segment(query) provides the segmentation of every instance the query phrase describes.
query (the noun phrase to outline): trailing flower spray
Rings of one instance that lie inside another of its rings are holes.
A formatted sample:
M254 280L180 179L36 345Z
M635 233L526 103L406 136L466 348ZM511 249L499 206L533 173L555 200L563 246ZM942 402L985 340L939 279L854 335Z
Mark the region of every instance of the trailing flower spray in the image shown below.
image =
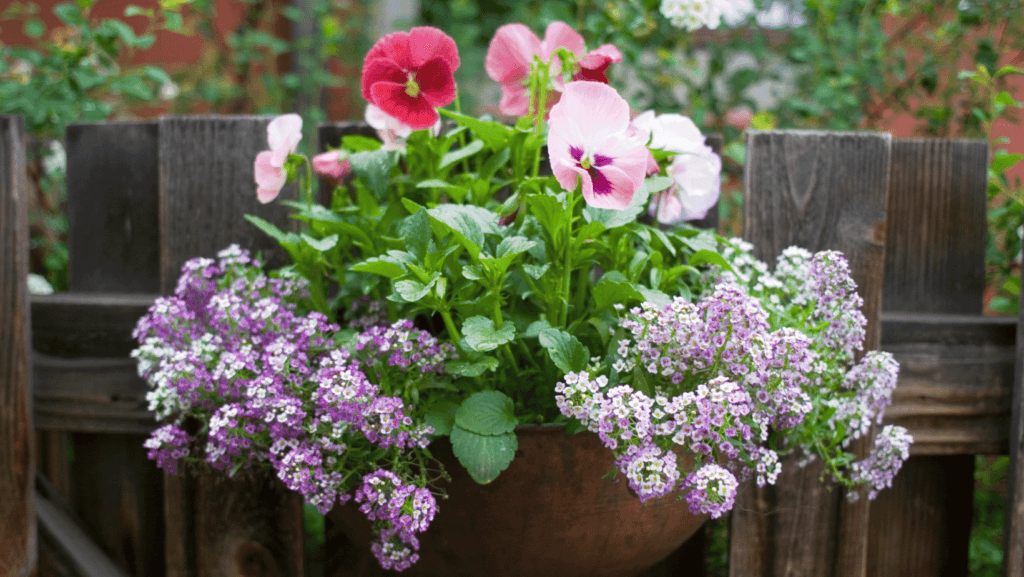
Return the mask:
M639 499L685 499L693 512L717 517L732 508L740 481L774 484L786 453L822 460L827 476L873 497L892 481L912 441L899 426L882 428L870 457L860 460L846 450L850 441L869 434L890 401L898 367L887 353L869 352L857 361L865 333L861 304L843 255L788 249L773 272L751 256L751 246L684 223L704 216L718 199L721 163L691 120L679 115L648 112L632 118L627 102L608 83L608 71L622 56L610 44L590 50L572 28L556 21L541 38L519 23L499 28L486 55L486 71L502 87L500 110L519 119L510 125L461 113L453 73L461 65L455 43L439 29L424 27L386 35L366 55L361 77L367 120L381 139L344 135L338 148L309 159L296 153L302 121L292 114L279 117L268 126L268 149L253 162L257 198L290 205L300 230L287 232L251 215L248 220L278 241L294 262L270 274L239 247L187 262L174 295L157 301L135 329L140 374L151 383L150 407L164 423L145 444L160 467L174 473L182 462L202 462L231 476L263 466L322 512L351 500L370 521L378 538L371 549L385 568L402 570L418 560L419 535L430 528L447 475L431 455L431 441L447 436L460 463L477 482L489 483L508 467L517 449L516 425L558 422L569 432L592 431L612 451L615 466ZM312 171L336 184L326 206L313 201ZM299 180L303 202L277 200L285 183Z

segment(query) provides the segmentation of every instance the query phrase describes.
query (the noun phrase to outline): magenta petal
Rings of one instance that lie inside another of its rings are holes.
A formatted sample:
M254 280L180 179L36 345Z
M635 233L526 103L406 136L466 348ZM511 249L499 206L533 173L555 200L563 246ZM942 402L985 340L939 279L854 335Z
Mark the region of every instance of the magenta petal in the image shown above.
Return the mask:
M495 34L489 45L485 61L485 69L490 78L505 87L511 84L521 85L521 81L529 76L532 58L540 52L540 41L537 37L529 28L522 24L509 24L500 27Z
M372 101L387 114L410 126L414 130L430 128L439 118L438 113L424 98L412 97L407 94L405 86L387 82L377 82L372 88Z
M416 73L416 81L420 88L422 96L434 107L441 107L453 102L456 96L456 87L452 72L446 61L441 58L435 58L422 66Z
M314 156L312 159L313 168L316 173L322 176L335 179L340 179L351 172L351 165L348 159L340 160L340 151L330 151Z
M257 196L260 203L268 203L276 198L280 191L286 183L287 177L285 171L280 168L271 165L272 151L262 151L257 155L254 165L254 169L255 181L257 185Z
M460 62L457 46L454 40L442 31L433 27L425 26L412 28L409 33L410 64L412 68L419 68L434 58L440 58L445 61L452 72L459 68Z
M408 76L393 60L386 58L379 58L372 60L368 60L364 65L362 73L362 91L364 99L372 103L372 87L375 83L383 81L396 83L404 85L408 80Z

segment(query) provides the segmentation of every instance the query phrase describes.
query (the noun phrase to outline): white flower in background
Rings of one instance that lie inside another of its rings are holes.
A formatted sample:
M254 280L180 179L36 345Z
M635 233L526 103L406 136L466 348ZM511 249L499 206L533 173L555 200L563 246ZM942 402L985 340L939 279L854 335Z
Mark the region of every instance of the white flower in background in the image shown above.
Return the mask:
M161 84L159 91L159 95L162 100L172 100L177 97L180 92L180 89L178 85L172 81L168 81Z
M44 295L53 294L54 290L45 278L37 274L30 273L27 278L29 294L36 295Z
M673 26L692 32L703 27L714 29L718 27L722 14L717 2L713 0L662 0L660 9L663 15L670 20Z
M660 222L669 224L684 220L697 220L705 217L707 212L718 200L720 192L721 158L705 143L705 138L696 125L687 117L677 114L664 114L657 117L653 111L647 111L634 118L633 123L637 130L651 139L650 148L676 152L675 156L667 172L675 180L675 184L667 190L652 197L650 209Z
M47 145L48 151L41 159L43 169L45 174L51 174L57 172L64 172L66 168L66 153L61 141L57 140L50 140Z
M406 139L412 134L412 127L397 118L390 116L378 107L372 104L368 104L365 113L365 121L376 130L383 143L382 150L395 150L404 148ZM440 117L437 122L429 129L432 135L436 136L440 133L441 123Z

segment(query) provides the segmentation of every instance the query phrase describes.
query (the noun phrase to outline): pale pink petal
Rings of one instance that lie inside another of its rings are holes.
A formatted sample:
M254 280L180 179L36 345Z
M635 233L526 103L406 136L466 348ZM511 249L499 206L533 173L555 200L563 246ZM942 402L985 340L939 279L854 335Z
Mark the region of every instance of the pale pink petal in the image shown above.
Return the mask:
M576 163L564 158L557 159L552 156L551 161L552 172L562 188L569 191L574 191L577 186L577 175L587 181L591 180L585 171L578 167Z
M636 181L633 177L614 165L610 165L591 170L596 174L584 181L583 195L588 204L597 208L618 209L625 209L630 203L640 185ZM599 187L599 183L604 185Z
M699 153L683 153L676 155L668 171L679 187L676 192L681 206L681 218L685 220L703 219L707 212L719 199L721 183L721 158L707 147Z
M696 152L702 150L705 146L705 138L700 130L690 118L677 114L661 114L654 124L653 139L650 147L676 152Z
M551 22L545 32L545 37L540 47L540 55L543 60L548 61L556 48L563 47L569 50L579 57L585 53L585 45L583 37L569 26L563 22Z
M647 154L647 162L646 175L648 176L657 175L660 171L660 167L657 161L652 153L648 149Z
M683 208L674 186L668 190L658 193L652 198L651 205L651 212L656 215L658 222L665 224L673 224L682 220L683 212Z
M540 41L537 37L529 28L522 24L507 24L499 28L490 42L485 61L485 68L488 75L491 79L505 86L509 84L521 85L521 81L529 76L533 56L540 53Z
M622 58L621 52L613 44L605 44L591 51L584 56L579 62L580 66L591 69L597 69L610 63L616 63L621 62Z
M347 158L342 160L340 151L335 150L322 153L313 157L312 162L313 168L316 173L329 178L337 179L341 179L351 171L351 164Z
M365 113L365 120L369 125L377 130L378 135L383 143L382 148L385 150L396 150L404 146L404 140L411 134L412 128L398 119L390 116L378 107L371 104L367 106Z
M272 151L262 151L257 156L255 160L254 167L255 181L257 185L257 196L260 203L268 203L275 199L285 184L287 179L287 174L282 168L271 165Z
M597 82L581 81L568 83L558 104L553 107L551 113L552 123L558 114L587 121L578 123L582 137L589 142L603 141L611 135L625 132L629 125L629 106L613 87Z
M276 117L269 124L267 128L268 141L272 155L271 160L271 165L279 168L283 166L289 155L295 152L302 137L302 118L297 114L292 113Z
M500 111L504 114L512 116L525 116L529 110L529 101L530 99L528 91L525 87L510 87L502 85L502 95L499 104Z

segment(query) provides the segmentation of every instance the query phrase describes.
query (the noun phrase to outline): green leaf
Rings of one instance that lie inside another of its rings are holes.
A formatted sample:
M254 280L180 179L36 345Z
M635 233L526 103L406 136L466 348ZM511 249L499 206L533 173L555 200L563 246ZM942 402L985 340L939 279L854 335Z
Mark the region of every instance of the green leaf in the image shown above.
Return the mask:
M404 280L395 283L395 292L399 294L406 302L413 303L418 301L425 297L430 291L434 283L433 281L429 283L424 284L414 280Z
M697 266L701 264L714 264L719 266L724 270L732 272L733 270L730 264L717 252L710 250L699 250L689 257L689 264L692 266Z
M558 231L565 228L565 223L570 216L560 200L552 196L544 194L528 196L527 203L531 213L537 218L543 228L553 237L557 236Z
M1008 154L1001 150L993 156L990 168L995 174L1000 174L1009 168L1017 164L1024 157L1020 154Z
M370 152L379 150L383 143L377 139L360 135L347 135L342 137L341 143L341 147L351 152Z
M322 253L328 251L336 246L339 238L337 234L332 235L321 239L316 239L304 233L301 233L301 238L310 246Z
M552 361L563 373L576 372L583 370L586 366L590 357L589 350L575 337L564 331L552 328L540 332L539 339L541 346L545 347Z
M649 288L639 284L633 284L633 288L643 295L643 300L659 306L666 306L671 304L672 298L665 293L659 290Z
M459 407L457 403L445 400L435 403L427 412L424 418L426 424L432 427L436 435L450 435L455 422L455 417Z
M354 265L349 269L356 272L365 272L384 276L393 280L404 276L407 272L405 267L388 257L373 257L363 262Z
M456 163L478 152L484 148L484 142L481 140L475 140L463 147L445 154L441 159L438 168L443 169Z
M489 356L485 356L480 359L472 362L454 361L445 364L445 372L452 375L468 377L478 377L488 370L492 371L498 368L500 362L496 358Z
M478 256L484 243L484 235L488 233L497 234L496 219L496 214L478 206L444 204L428 210L429 215L434 223L455 234L457 239L470 253L475 260Z
M506 148L507 144L513 133L512 129L500 123L482 120L478 119L445 109L439 109L440 113L456 121L459 125L464 126L470 129L476 137L482 141L491 149L497 151L501 149Z
M23 31L25 35L31 38L36 39L40 38L45 32L46 28L44 23L41 20L33 18L24 22Z
M85 26L87 24L80 8L74 4L68 3L61 3L54 7L52 11L61 21L70 26L78 28Z
M615 304L620 303L626 305L632 302L644 300L644 296L632 286L632 284L625 280L618 282L607 280L603 277L593 288L593 296L595 304L595 312L599 312L605 309L611 308Z
M644 179L643 188L648 194L648 195L663 191L671 187L676 182L673 178L665 176L654 176Z
M420 209L405 219L399 227L400 235L404 238L407 251L421 261L425 258L432 236L430 225L430 219L426 210Z
M542 265L526 264L521 265L523 269L532 279L539 280L550 267L550 263L546 263Z
M245 215L244 218L262 231L282 244L297 244L299 240L298 236L293 233L286 233L271 223L254 215Z
M482 435L500 435L512 432L518 423L514 413L514 405L512 399L500 391L482 391L475 393L464 401L458 410L455 422L458 426L468 431Z
M455 424L450 436L453 452L473 479L479 484L486 484L494 480L512 461L518 448L518 443L514 432L498 435L482 435L469 431Z
M491 351L513 339L515 335L514 324L510 321L504 321L501 327L496 329L492 320L482 316L474 316L464 321L462 332L470 348L479 352Z
M438 179L429 179L417 183L415 188L440 188L444 189L457 188L457 186L444 180Z
M394 165L395 157L390 151L382 150L355 152L348 157L355 175L363 181L377 199L383 198L389 182L391 169Z
M539 337L540 333L551 328L551 327L547 320L541 319L530 324L525 332L521 334L521 338L535 338Z

